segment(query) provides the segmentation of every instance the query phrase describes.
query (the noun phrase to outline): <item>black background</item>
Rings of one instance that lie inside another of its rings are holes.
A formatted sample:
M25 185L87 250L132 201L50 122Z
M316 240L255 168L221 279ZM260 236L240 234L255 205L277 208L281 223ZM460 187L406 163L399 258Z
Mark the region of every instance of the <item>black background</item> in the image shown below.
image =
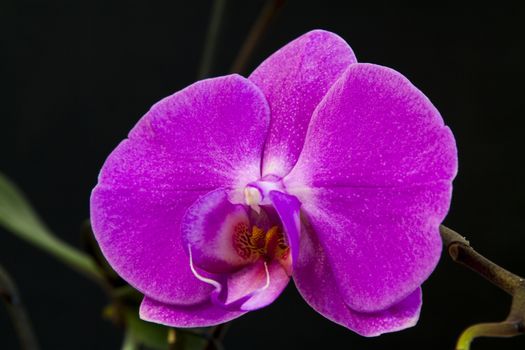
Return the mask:
M212 1L124 2L94 1L10 1L0 3L1 76L0 170L19 183L48 225L64 240L79 247L80 224L89 214L88 198L104 159L152 103L196 81ZM517 2L466 3L423 5L372 2L368 5L341 1L298 2L289 0L258 46L250 64L250 70L273 51L310 29L321 28L336 32L349 42L361 62L372 62L394 68L404 74L432 100L456 136L459 152L459 169L452 206L445 223L468 237L479 251L518 274L525 275L523 215L525 192L523 179L525 67L524 10ZM226 340L227 349L451 349L460 331L472 323L504 319L511 298L471 272L454 264L445 255L437 269L424 286L424 304L420 321L415 328L375 338L363 338L323 318L307 306L292 286L272 305L234 321ZM122 333L100 317L106 299L99 288L47 255L0 229L0 262L15 276L43 349L119 349ZM264 1L230 0L212 75L226 74ZM512 349L525 347L525 337L510 339L480 339L472 349ZM17 349L17 342L4 310L0 306L0 349Z

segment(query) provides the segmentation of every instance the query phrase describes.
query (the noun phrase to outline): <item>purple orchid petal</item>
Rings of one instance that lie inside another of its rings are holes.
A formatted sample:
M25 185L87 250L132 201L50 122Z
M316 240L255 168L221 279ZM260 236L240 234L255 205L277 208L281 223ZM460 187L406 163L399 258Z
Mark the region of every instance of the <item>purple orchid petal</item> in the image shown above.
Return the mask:
M189 260L181 244L180 227L183 214L199 197L219 187L228 187L241 198L246 184L260 178L260 157L269 122L269 109L263 95L253 83L237 75L232 75L198 82L179 92L160 101L142 118L130 133L129 139L122 142L107 159L101 171L98 184L91 196L91 218L96 237L105 256L113 267L125 280L145 294L161 302L181 304L193 304L207 299L212 288L194 277L189 267Z
M383 310L409 296L429 275L438 261L441 249L439 225L447 213L451 196L451 181L456 172L457 164L455 143L452 134L428 99L405 78L391 69L368 64L352 64L334 85L315 111L307 135L304 148L294 169L284 180L288 192L298 197L313 229L325 251L335 280L347 305L356 310L367 312Z
M213 304L209 301L198 304L186 306L166 304L145 296L140 307L140 318L147 321L163 324L168 326L186 328L218 325L229 321L245 314L248 311L232 311Z
M371 64L358 63L350 66L342 76L331 88L314 112L300 157L292 172L285 180L286 187L294 186L325 187L359 187L402 186L443 180L452 181L457 170L457 152L454 138L449 128L445 126L439 113L424 94L399 73L389 68Z
M315 235L317 235L330 263L335 282L345 303L354 310L365 312L381 311L401 301L417 289L433 270L439 258L441 250L441 243L438 227L447 211L450 198L450 184L446 182L429 185L395 188L359 188L319 189L313 190L312 194L316 199L316 204L303 206ZM299 275L294 275L294 279L299 279Z
M272 173L283 177L291 170L297 159L302 148L309 121L313 111L330 87L349 65L356 62L353 52L346 42L335 34L320 30L315 30L301 36L280 49L267 59L250 75L249 79L259 86L269 102L272 113L270 132L266 141L263 159L263 175Z
M106 258L118 273L143 293L159 295L168 300L181 304L193 304L207 300L213 288L195 279L188 266L189 261L180 241L179 226L181 219L178 213L182 212L194 202L198 193L186 191L172 191L168 197L165 192L156 190L144 191L98 185L93 193L91 203L91 218L96 237Z
M191 247L193 263L200 268L208 272L215 273L231 272L251 262L238 254L233 243L233 233L237 226L250 227L250 218L245 206L238 204L232 204L229 200L227 190L222 188L211 192L200 198L189 208L184 217L181 226L181 231L184 247Z
M290 249L292 260L292 266L297 261L299 252L300 226L300 210L301 204L296 197L279 191L270 191L269 195L270 199L282 222L286 236L288 245Z
M211 294L211 299L214 304L225 309L232 310L239 310L248 311L257 309L266 306L275 300L281 293L287 285L290 279L285 269L280 262L276 261L266 262L262 258L236 272L217 275L199 271L193 264L191 249L189 247L190 261L190 267L195 277L201 281L208 284L215 289Z
M261 260L244 269L227 277L224 292L226 300L221 301L219 295L222 291L218 289L217 298L194 305L174 305L163 303L148 297L144 298L140 308L140 317L147 321L156 322L175 327L190 327L211 326L229 321L240 316L249 311L261 308L273 302L282 292L287 285L290 279L281 265L277 261L270 262L265 268L265 263Z
M299 292L310 306L325 317L332 321L350 329L363 336L377 336L384 333L397 331L414 326L418 320L422 302L421 297L421 288L417 289L404 299L390 307L373 313L364 313L353 310L345 304L338 287L336 277L332 272L332 265L315 236L312 232L303 232L301 239L301 254L298 262L294 267L294 281Z
M222 304L229 309L236 309L248 311L258 309L268 305L274 301L282 292L289 282L290 278L285 269L279 262L275 261L265 262L259 259L259 261L234 274L229 275L227 279L226 290L226 297Z

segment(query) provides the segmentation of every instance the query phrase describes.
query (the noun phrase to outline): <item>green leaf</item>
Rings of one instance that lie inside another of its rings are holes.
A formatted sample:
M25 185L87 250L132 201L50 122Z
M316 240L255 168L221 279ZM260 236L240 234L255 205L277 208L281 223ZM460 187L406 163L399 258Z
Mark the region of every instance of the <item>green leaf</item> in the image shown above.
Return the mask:
M6 177L0 172L0 224L8 231L51 254L64 263L91 278L98 280L103 280L104 278L99 268L93 260L86 254L72 247L56 237L51 232L45 225L32 208L28 201L19 189Z

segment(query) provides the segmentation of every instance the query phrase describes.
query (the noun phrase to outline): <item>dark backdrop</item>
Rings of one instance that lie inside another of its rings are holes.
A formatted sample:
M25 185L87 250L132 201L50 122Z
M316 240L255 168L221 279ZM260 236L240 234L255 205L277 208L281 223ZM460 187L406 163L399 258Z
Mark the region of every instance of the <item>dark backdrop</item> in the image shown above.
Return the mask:
M146 1L4 1L0 3L1 77L0 169L17 182L52 229L67 242L79 246L80 222L88 217L88 198L104 159L154 102L195 81L212 1L172 1L159 4ZM451 7L440 1L431 6L372 2L366 6L354 1L331 1L307 2L290 0L262 40L250 63L250 69L279 47L308 30L321 27L338 33L351 44L359 60L389 66L403 73L433 101L456 136L460 163L451 210L445 223L467 236L479 251L520 275L525 275L523 216L524 202L523 159L524 77L525 47L523 28L525 10L516 3L501 1L471 5L458 1ZM226 341L227 349L413 349L451 349L460 331L471 323L503 319L511 298L474 274L444 259L424 286L424 308L416 328L375 338L362 338L314 313L302 300L292 285L273 305L234 321ZM44 349L119 349L122 334L100 316L106 298L96 286L31 246L0 229L0 261L15 277ZM263 2L230 0L212 75L226 74ZM0 349L17 349L17 343L4 309L0 307ZM507 340L479 340L473 349L524 348L525 337Z

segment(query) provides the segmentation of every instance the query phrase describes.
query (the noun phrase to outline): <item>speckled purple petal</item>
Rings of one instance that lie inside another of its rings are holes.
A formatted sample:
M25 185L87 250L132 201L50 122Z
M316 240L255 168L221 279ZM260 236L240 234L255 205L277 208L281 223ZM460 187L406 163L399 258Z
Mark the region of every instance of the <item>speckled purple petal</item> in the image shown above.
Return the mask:
M439 225L445 216L450 203L452 179L455 175L457 164L455 143L452 134L428 99L405 78L391 69L369 64L356 64L350 66L321 102L313 115L303 150L294 169L284 180L288 192L298 197L312 227L327 255L335 280L346 303L353 309L367 312L383 310L407 297L428 277L438 261L441 249Z
M331 264L318 241L316 235L311 232L303 232L301 238L301 254L298 262L294 267L294 281L298 290L308 304L320 314L334 322L352 330L363 336L377 336L384 333L397 331L414 326L418 320L421 307L421 289L418 288L406 298L389 308L372 313L357 312L346 305L340 292L335 277L332 272Z
M289 172L295 163L302 148L309 121L314 109L333 83L342 73L348 65L357 62L353 52L346 42L335 34L321 30L315 30L305 34L286 45L264 61L249 77L264 93L270 105L272 116L270 130L265 147L263 162L263 175L273 173L282 177Z
M245 314L248 311L235 311L227 310L223 307L217 306L208 301L198 304L186 306L168 304L160 302L146 296L140 305L140 318L147 321L158 323L169 326L184 328L210 326L221 324L229 321Z
M438 228L447 211L451 193L450 184L446 182L434 183L435 184L395 188L363 188L313 189L311 193L316 199L315 204L303 206L306 216L326 253L335 282L342 298L348 306L357 311L370 312L386 309L407 297L430 275L439 259L442 245Z
M286 179L285 184L288 188L296 181L296 186L325 187L361 187L402 186L444 180L450 181L455 175L457 170L457 152L453 136L449 128L445 126L439 113L424 94L415 87L401 74L389 68L371 64L352 64L333 86L316 109L310 123L303 150L293 171Z
M188 207L201 196L218 187L227 187L241 196L246 183L257 180L260 176L260 157L269 122L269 110L263 95L253 83L237 75L232 75L198 82L179 92L160 101L142 118L130 133L129 138L121 143L107 159L101 171L98 184L91 196L91 218L96 237L105 256L113 267L125 280L145 294L159 301L174 304L192 304L206 300L212 288L194 277L189 267L189 260L181 245L180 230L181 218Z

